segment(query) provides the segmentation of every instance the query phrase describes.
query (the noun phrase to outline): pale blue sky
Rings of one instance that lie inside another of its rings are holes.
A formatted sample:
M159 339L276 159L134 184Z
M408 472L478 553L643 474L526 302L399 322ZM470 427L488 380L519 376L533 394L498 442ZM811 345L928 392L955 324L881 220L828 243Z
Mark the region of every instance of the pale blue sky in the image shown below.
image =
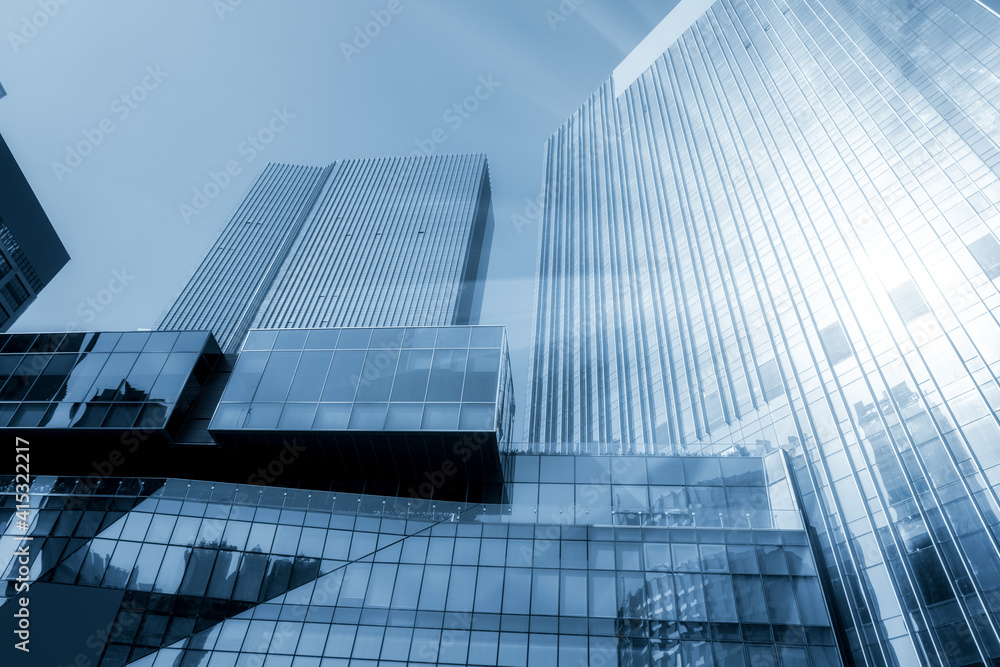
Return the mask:
M323 165L340 158L409 154L441 127L445 138L436 152L485 152L490 160L496 229L482 321L508 325L520 417L525 393L537 227L514 224L540 192L543 141L607 78L618 63L665 15L675 0L400 0L397 14L389 14L390 0L350 1L179 0L154 4L112 0L4 0L0 13L0 78L9 95L0 102L0 128L72 258L12 330L108 330L152 327L223 226L248 187L268 161ZM241 172L186 223L181 212L229 161L237 161ZM476 90L482 76L496 87L467 118L445 112ZM346 49L374 12L386 23L368 43ZM257 149L246 140L270 124L277 110L284 119L275 122L272 142ZM78 161L66 149L82 142L96 146Z

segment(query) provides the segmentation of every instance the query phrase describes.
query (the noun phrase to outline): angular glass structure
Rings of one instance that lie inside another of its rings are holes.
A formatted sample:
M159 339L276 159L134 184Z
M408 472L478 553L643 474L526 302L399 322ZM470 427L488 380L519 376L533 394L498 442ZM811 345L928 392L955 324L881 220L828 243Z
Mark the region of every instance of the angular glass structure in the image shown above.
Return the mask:
M353 328L250 330L209 428L215 430L232 429L395 430L468 430L497 429L502 440L510 441L513 390L504 327L491 326L455 327Z
M0 136L0 182L5 187L0 201L0 331L6 331L14 321L34 300L37 295L69 260L69 256L4 139ZM0 86L0 97L4 96Z
M880 0L720 0L682 3L548 142L526 440L561 443L621 441L637 451L658 451L657 443L761 442L790 451L853 660L862 665L980 665L1000 662L1000 321L1000 138L1000 18L979 2Z
M209 332L134 332L11 334L0 335L0 428L32 438L57 440L73 432L83 438L100 439L102 431L111 434L132 428L159 433L168 438L174 435L221 355L216 343Z
M267 328L476 324L479 316L493 230L490 182L485 155L441 156L340 160L324 168L269 164L158 325L162 329L203 329L213 331L225 353L236 353L250 327Z
M0 494L4 533L0 548L0 568L9 580L16 576L18 539L33 536L30 576L36 642L59 634L63 640L41 644L51 664L70 664L78 654L100 667L249 666L328 667L350 665L748 665L792 664L821 667L838 663L836 643L817 568L783 453L763 457L519 456L511 504L470 504L181 480L38 478L30 490L31 508L26 530L16 528L14 482L5 478ZM86 599L91 613L67 616L55 599ZM6 587L1 625L13 623L13 581Z
M503 459L510 446L514 414L513 389L505 330L495 326L348 328L250 330L207 430L226 450L233 465L253 450L253 458L267 461L270 448L275 456L289 439L298 443L323 489L349 482L360 492L406 495L419 488L421 497L470 499L503 498Z

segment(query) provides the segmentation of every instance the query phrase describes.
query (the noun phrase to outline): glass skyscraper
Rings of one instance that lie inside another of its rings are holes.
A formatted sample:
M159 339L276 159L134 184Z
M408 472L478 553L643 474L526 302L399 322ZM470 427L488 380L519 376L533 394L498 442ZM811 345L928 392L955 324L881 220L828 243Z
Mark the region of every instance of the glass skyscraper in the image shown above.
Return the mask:
M451 155L443 156L340 160L324 168L268 164L217 240L159 323L159 329L201 329L213 331L224 353L236 352L251 327L264 328L474 324L478 322L493 230L489 173L485 155Z
M0 632L20 640L20 611L29 605L33 641L29 664L113 667L322 667L428 665L829 665L838 663L843 641L828 603L815 539L804 519L801 493L785 452L758 445L674 447L668 456L593 454L586 443L554 455L548 445L511 443L515 401L504 327L457 324L479 312L473 280L484 267L490 218L483 161L475 157L364 163L387 168L388 180L353 179L353 193L334 196L336 171L270 165L169 313L174 330L0 335L0 434L30 451L34 477L0 479L0 565L4 580ZM13 641L0 644L0 664L24 662ZM388 248L380 234L411 247Z
M671 452L671 443L752 443L789 452L851 655L857 665L1000 665L1000 415L1000 292L1000 78L1000 18L980 3L960 0L720 0L681 3L547 143L526 440L536 442L587 443L617 451Z

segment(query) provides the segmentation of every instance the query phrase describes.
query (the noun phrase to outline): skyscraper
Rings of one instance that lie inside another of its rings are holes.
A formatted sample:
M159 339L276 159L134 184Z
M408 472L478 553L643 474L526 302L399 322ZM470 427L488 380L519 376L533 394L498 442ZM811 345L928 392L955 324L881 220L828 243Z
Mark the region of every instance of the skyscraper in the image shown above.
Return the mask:
M791 452L811 529L819 536L829 584L854 661L865 665L996 664L1000 659L1000 425L1000 292L1000 80L1000 18L978 2L878 0L694 0L682 2L547 143L526 436L531 442L598 443L643 452L670 451L673 443L757 443Z
M432 233L400 223L339 228L365 241L347 250L322 238L317 207L326 173L269 169L270 183L298 184L255 200L275 241L239 235L257 220L239 213L172 311L237 342L238 353L222 355L210 330L0 334L0 433L33 456L31 485L0 477L0 575L6 580L0 629L23 642L21 617L29 615L34 664L156 667L221 666L328 667L347 664L566 665L831 665L839 662L838 641L787 454L761 446L674 448L672 456L546 455L536 445L512 446L513 392L503 326L410 326L396 317L464 319L476 310L469 255L483 257L477 237L432 235L431 252L407 255L406 273L376 260L386 249L374 236ZM327 309L359 295L388 295L337 313L393 319L394 326L302 326ZM432 169L425 187L411 187L409 209L428 225L446 218ZM321 273L346 261L387 270L370 283ZM242 337L246 324L270 308L298 319L291 326L252 328ZM447 209L488 221L481 198L444 197ZM343 288L340 301L309 297L317 284ZM362 189L342 203L348 207L386 198L387 187L374 197ZM15 642L0 644L0 663L23 661ZM244 269L225 254L247 250ZM409 286L407 276L425 276L430 285ZM292 203L267 208L284 191ZM474 168L466 184L483 183ZM420 291L442 298L420 302Z
M482 155L441 156L340 160L324 168L268 164L213 246L158 324L161 329L209 329L215 334L225 354L237 351L250 327L425 326L478 323L493 228L490 182L486 158Z
M3 185L3 194L0 198L0 331L6 331L17 318L69 260L69 256L4 139L0 136L0 181Z

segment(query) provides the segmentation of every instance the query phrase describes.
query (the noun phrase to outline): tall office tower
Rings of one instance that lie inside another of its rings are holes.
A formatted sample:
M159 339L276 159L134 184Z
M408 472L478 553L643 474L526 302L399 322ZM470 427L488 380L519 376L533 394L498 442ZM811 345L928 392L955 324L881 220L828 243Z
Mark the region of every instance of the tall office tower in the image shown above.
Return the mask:
M562 443L611 442L636 451L670 450L668 443L762 442L791 451L810 524L821 542L829 584L854 662L863 665L1000 665L1000 426L1000 295L996 281L1000 276L1000 18L978 2L916 0L684 0L547 143L527 440Z
M484 154L340 160L324 168L269 164L157 327L161 329L205 329L213 331L224 353L236 353L250 327L427 326L478 323L493 227L489 173Z
M6 331L16 319L69 260L69 256L5 141L0 136L0 182L2 189L0 196L0 331Z

